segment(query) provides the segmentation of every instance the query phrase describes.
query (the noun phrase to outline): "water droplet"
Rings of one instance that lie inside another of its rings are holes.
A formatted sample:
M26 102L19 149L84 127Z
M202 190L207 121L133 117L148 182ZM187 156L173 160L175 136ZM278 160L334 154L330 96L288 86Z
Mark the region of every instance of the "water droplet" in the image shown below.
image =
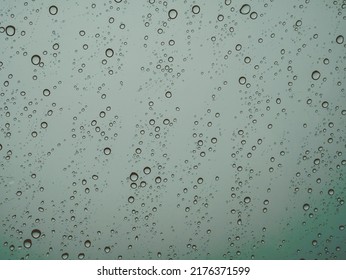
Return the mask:
M58 12L58 8L54 5L53 5L49 7L49 13L52 15L56 15Z
M48 96L50 95L50 90L48 89L44 89L43 91L43 95L47 97Z
M111 153L111 149L109 147L105 147L107 148L104 148L104 154L106 155L110 155Z
M135 200L133 196L130 196L128 199L129 204L130 203L133 203L134 201Z
M137 173L133 172L130 174L130 180L134 182L138 180L138 176L139 177Z
M38 239L41 235L41 231L37 229L33 229L35 230L32 230L31 234L34 239Z
M62 259L64 260L68 259L69 255L68 253L63 253L61 256Z
M218 22L219 21L223 21L224 20L224 16L221 14L220 13L217 17Z
M29 249L32 245L32 241L29 239L25 239L27 240L24 240L23 244L25 248Z
M250 18L254 20L255 19L259 16L258 15L256 12L252 12L250 15Z
M38 55L33 55L31 58L31 60L32 64L37 65L41 62L41 57Z
M104 248L105 253L109 253L111 250L109 246L108 246Z
M109 58L111 58L114 54L114 53L113 49L109 48L107 50L106 48L105 55Z
M316 70L312 72L311 76L313 80L318 80L319 79L321 75L319 71Z
M160 176L159 176L155 178L155 183L159 184L160 182L161 184L161 180L162 180Z
M303 205L303 209L306 211L310 209L310 205L306 203L306 204Z
M342 44L344 41L344 37L342 35L338 35L340 36L337 36L336 41L338 44Z
M172 97L172 93L169 91L168 90L165 94L166 99L167 98L171 98Z
M244 85L246 82L246 78L243 76L239 78L239 84Z
M143 170L144 174L146 174L147 175L151 173L151 171L150 167L145 167Z
M251 10L251 9L250 5L246 4L244 4L240 9L240 13L244 15L248 14Z
M14 26L10 25L8 27L7 25L5 32L6 30L6 34L9 36L13 36L14 35L16 30Z
M84 253L80 253L79 255L78 253L78 259L82 260L83 259L85 258L85 254Z
M45 128L44 129L48 127L48 126L47 122L42 122L41 124L41 128Z
M169 9L168 15L170 19L175 19L178 15L178 14L177 10L173 9L171 9L170 11Z
M200 11L200 7L198 5L194 5L192 8L192 12L195 14L198 14Z
M89 240L87 240L84 242L84 246L87 248L89 248L91 245L91 241Z
M322 106L321 104L322 108L328 108L329 104L327 101L322 102Z
M244 201L246 204L251 202L251 198L250 197L246 197L245 196Z

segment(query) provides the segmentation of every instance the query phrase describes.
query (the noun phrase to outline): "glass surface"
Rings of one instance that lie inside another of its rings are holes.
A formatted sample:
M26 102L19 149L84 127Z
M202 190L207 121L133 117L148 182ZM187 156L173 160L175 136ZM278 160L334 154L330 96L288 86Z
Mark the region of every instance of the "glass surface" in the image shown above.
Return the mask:
M163 1L159 0L71 1L4 1L0 6L0 259L346 259L346 210L345 205L346 183L346 99L345 95L346 73L346 1L308 0L226 1Z

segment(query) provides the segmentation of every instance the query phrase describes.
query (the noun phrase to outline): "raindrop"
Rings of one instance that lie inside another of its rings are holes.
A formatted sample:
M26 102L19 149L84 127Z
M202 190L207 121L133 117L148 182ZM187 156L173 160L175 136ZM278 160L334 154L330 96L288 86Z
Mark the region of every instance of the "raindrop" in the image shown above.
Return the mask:
M10 25L8 27L7 25L5 32L6 30L6 34L9 36L13 36L14 35L16 30L14 26Z
M111 153L111 149L109 147L105 147L107 148L104 148L104 154L106 155L110 155Z
M109 253L111 251L110 246L109 248L108 246L104 248L105 253Z
M318 80L319 79L321 75L319 71L316 70L312 72L311 76L313 80Z
M328 108L329 104L327 101L322 102L322 106L321 104L322 108Z
M49 13L52 15L56 15L58 12L58 8L54 5L53 5L49 7Z
M223 22L224 16L221 14L219 14L217 18L217 20L221 22L222 20Z
M248 14L251 10L251 9L250 5L246 4L244 4L240 9L240 13L244 15Z
M27 240L24 240L23 244L25 248L29 249L32 245L32 241L29 239L25 239Z
M254 20L255 19L259 16L258 15L256 12L252 12L250 15L250 18Z
M303 209L306 211L309 210L310 206L310 205L306 203L306 204L303 205Z
M63 253L61 257L64 261L65 260L68 259L69 255L68 253Z
M246 204L251 202L251 198L250 197L246 197L245 196L244 201Z
M91 241L90 240L86 240L84 243L84 245L86 248L90 248L91 244Z
M37 65L41 62L41 57L38 55L33 55L31 58L31 60L32 64Z
M338 44L342 44L344 41L344 37L342 35L338 35L340 36L337 36L336 41Z
M192 12L195 14L198 14L200 11L200 7L198 5L194 5L192 8Z
M107 50L106 48L105 55L109 58L111 58L114 54L114 53L113 49L109 48Z
M44 89L43 91L43 95L47 97L48 96L50 95L50 90L48 89Z
M177 10L173 9L171 9L170 11L169 9L168 15L170 19L175 19L178 15L178 14Z
M135 200L133 196L130 196L128 199L129 204L130 203L133 203L134 201Z
M168 90L165 94L166 99L167 98L171 98L172 97L172 93L169 91Z
M239 84L244 85L246 82L246 78L243 76L239 78Z
M34 239L38 239L41 235L41 231L37 229L33 229L35 230L32 230L31 235Z
M45 128L44 129L48 127L48 126L47 122L42 122L41 124L41 128Z
M85 258L85 254L84 253L80 253L79 255L78 253L78 259L82 260L83 259Z
M139 177L137 173L133 172L130 174L130 180L134 182L138 180L138 176Z
M143 170L144 174L148 175L148 173L149 175L151 171L150 167L145 167Z

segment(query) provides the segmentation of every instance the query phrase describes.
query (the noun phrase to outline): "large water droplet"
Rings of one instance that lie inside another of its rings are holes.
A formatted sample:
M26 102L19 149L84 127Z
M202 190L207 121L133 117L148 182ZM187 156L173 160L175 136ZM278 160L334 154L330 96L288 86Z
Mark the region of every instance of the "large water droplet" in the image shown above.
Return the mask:
M306 203L303 205L303 209L306 211L310 209L310 205Z
M104 154L106 155L110 155L111 153L111 149L109 147L105 147L107 148L104 148Z
M36 229L32 230L31 234L33 238L38 239L41 235L41 231L39 229Z
M344 37L342 35L338 35L340 36L337 36L336 41L338 44L342 44L344 41Z
M58 8L54 5L53 5L49 7L49 13L52 15L56 15L58 12Z
M31 58L31 60L32 64L37 65L41 62L41 57L38 55L33 55Z
M250 5L246 4L244 4L240 9L240 13L244 15L248 14L251 10L251 9Z
M316 70L312 72L311 76L313 80L318 80L319 79L321 75L319 71Z
M137 173L133 172L130 174L130 180L134 182L138 180L138 176L139 177Z
M170 19L175 19L178 15L178 14L177 10L173 9L171 9L170 11L169 9L168 15Z
M24 240L23 244L25 248L29 249L32 245L32 241L29 239L25 239L27 240Z
M200 7L198 5L194 5L192 8L192 12L195 14L198 14L200 11Z
M112 57L114 54L114 53L113 49L109 48L107 50L106 48L105 54L108 58Z
M10 25L8 26L7 26L5 30L7 35L9 36L13 36L14 35L16 30L14 26Z

